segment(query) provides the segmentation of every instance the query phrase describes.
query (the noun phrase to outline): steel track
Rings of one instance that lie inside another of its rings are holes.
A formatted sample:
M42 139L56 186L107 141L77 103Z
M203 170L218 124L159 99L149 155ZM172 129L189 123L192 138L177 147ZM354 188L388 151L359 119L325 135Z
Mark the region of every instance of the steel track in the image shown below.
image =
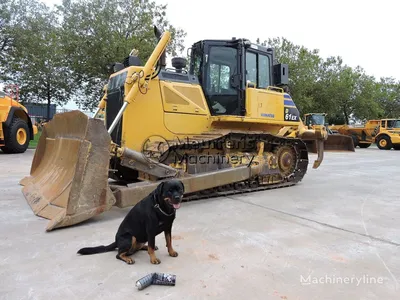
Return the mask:
M232 132L223 136L207 138L206 136L200 136L198 139L204 138L202 142L196 143L199 146L205 145L205 149L208 149L206 143L224 143L227 139L237 141L244 137L252 141L263 141L268 149L266 152L277 154L281 147L292 146L295 153L295 160L291 174L286 174L281 173L281 181L274 183L265 183L262 179L272 175L268 171L264 174L239 182L233 182L230 184L196 192L185 195L181 202L188 202L198 200L220 197L231 195L249 193L293 186L299 183L306 174L309 161L307 147L305 143L301 139L284 137L266 133L254 133ZM191 155L201 155L202 151L194 149L188 149L186 145L179 145L175 144L163 153L163 160L161 164L170 165L174 160L174 153L178 155L184 155L188 153ZM191 175L202 174L204 171L189 173ZM249 152L257 153L255 147ZM167 141L172 144L174 141Z
M204 194L198 193L194 195L186 196L185 195L182 201L183 202L188 202L198 200L207 199L226 196L231 195L249 193L266 190L275 189L293 186L299 183L297 182L285 182L287 183L282 183L266 185L255 188L254 188L232 189L228 191L222 192L213 191L213 193L211 194Z
M294 148L296 155L296 166L291 174L287 176L282 176L282 182L267 184L262 184L255 187L249 187L250 182L258 182L258 178L254 178L243 181L230 184L190 194L185 195L182 201L184 202L188 202L196 200L208 199L212 198L238 194L249 193L293 186L299 183L306 174L309 161L308 156L302 157L301 151L307 151L307 146L302 140L293 138L286 138L268 134L258 134L257 137L253 134L247 135L257 140L261 140L268 144L275 146L273 152L277 153L280 147L291 146ZM233 133L233 135L241 135L244 133ZM229 138L225 136L214 140L218 140L224 138ZM179 145L172 148L180 149Z

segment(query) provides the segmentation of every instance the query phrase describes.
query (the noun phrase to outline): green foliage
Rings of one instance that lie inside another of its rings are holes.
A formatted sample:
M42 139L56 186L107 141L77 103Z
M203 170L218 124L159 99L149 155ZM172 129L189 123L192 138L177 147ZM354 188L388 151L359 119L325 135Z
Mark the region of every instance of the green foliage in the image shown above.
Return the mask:
M323 60L317 49L310 50L302 46L296 45L284 38L274 38L260 43L260 39L257 39L257 43L270 46L275 49L276 62L288 64L289 70L289 90L302 114L310 112L324 112L328 114L327 120L331 123L349 123L350 119L365 120L382 117L400 117L400 82L390 78L382 78L379 82L372 76L367 75L361 67L352 68L343 63L342 57L329 57Z
M400 115L400 84L393 78L381 78L380 82L377 85L377 95L376 100L378 105L382 108L382 112L380 113L380 117L389 118L398 118Z
M70 98L71 81L69 77L69 70L62 60L63 55L61 47L62 35L57 23L56 17L53 11L40 2L23 0L11 2L11 5L14 9L11 14L10 23L10 30L6 31L12 38L5 54L5 60L2 64L6 69L1 78L7 82L12 82L19 85L21 92L21 98L22 102L40 102L45 101L60 104L66 103Z
M144 63L152 52L157 43L153 28L154 23L161 31L170 30L172 35L172 41L167 50L168 54L174 55L183 50L183 39L186 33L173 27L166 18L166 5L157 5L151 1L129 0L125 1L113 0L64 0L62 5L58 7L59 13L63 16L62 29L64 40L63 46L66 62L72 72L72 77L76 88L80 88L83 92L83 97L78 101L84 108L92 108L96 105L101 94L101 89L108 79L110 65L116 62L121 62L134 48L139 50L139 57Z
M63 104L72 99L85 109L91 109L98 105L102 87L108 80L109 68L113 63L122 61L134 48L138 50L142 62L146 62L157 42L153 28L154 23L162 31L169 30L173 36L167 50L167 54L174 55L183 50L183 40L186 34L183 30L174 28L166 18L166 5L156 5L154 1L144 0L65 0L59 5L51 9L38 0L0 0L0 62L1 80L16 83L20 86L21 100L37 102L45 101Z
M318 56L318 50L311 51L304 47L296 45L284 38L273 38L263 43L275 49L275 55L277 62L287 64L289 68L289 89L292 96L295 100L300 111L305 113L311 111L314 105L315 100L313 96L315 87L315 83L318 79L319 75L319 68L322 59Z
M157 5L153 0L63 0L61 4L50 8L39 0L0 0L0 79L6 83L15 83L19 85L21 98L24 102L43 102L63 104L72 99L84 109L91 109L98 105L103 85L107 82L111 65L116 62L121 62L134 49L139 50L139 56L143 63L147 60L157 43L153 30L154 23L163 31L168 29L172 34L172 40L167 50L168 55L175 56L184 50L183 43L186 33L181 29L176 28L169 22L166 12L166 5ZM276 62L289 64L289 90L302 114L309 112L327 112L329 122L335 123L348 122L353 118L361 120L386 117L400 117L400 82L393 78L383 78L377 79L369 75L360 67L353 68L345 64L341 57L322 58L317 49L308 49L283 38L275 38L262 41L257 38L257 43L275 48ZM229 78L226 68L217 69L213 68L213 86L227 87Z

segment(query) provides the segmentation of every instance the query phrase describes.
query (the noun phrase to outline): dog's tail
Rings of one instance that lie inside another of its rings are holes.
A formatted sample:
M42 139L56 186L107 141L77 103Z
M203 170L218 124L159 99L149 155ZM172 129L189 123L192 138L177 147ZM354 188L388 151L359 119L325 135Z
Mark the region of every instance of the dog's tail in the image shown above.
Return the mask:
M77 253L82 255L86 255L102 253L111 251L117 248L117 244L118 243L114 242L112 244L105 246L104 245L96 247L88 247L80 249Z

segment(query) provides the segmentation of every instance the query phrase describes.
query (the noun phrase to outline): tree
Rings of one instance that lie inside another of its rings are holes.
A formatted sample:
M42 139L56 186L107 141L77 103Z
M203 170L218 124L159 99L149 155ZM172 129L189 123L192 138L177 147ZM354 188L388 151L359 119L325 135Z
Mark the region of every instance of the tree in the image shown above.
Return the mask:
M289 68L289 90L299 109L302 113L313 112L324 112L328 114L328 121L336 123L349 123L352 118L363 119L369 119L378 117L384 111L382 107L383 103L393 111L394 107L398 107L397 101L395 95L395 86L392 81L389 85L385 83L378 84L373 76L368 76L361 67L352 68L345 64L340 56L335 57L321 58L317 49L310 50L302 46L296 45L284 38L274 38L262 43L275 49L276 62L288 64ZM260 39L257 39L257 43L260 43ZM380 94L380 101L377 100Z
M7 55L7 74L2 78L9 82L17 83L20 88L20 93L22 102L41 102L46 101L48 105L48 118L49 114L50 103L55 103L61 105L69 101L70 97L69 91L71 87L70 73L68 69L64 64L62 51L61 47L62 35L58 25L56 16L51 9L42 3L29 1L30 5L20 8L22 9L15 14L15 18L24 17L24 21L15 26L10 33L12 37L12 46Z
M10 28L10 21L11 17L10 8L10 2L7 0L0 0L0 72L4 74L4 70L2 68L4 65L6 59L6 55L11 43Z
M315 98L314 93L315 83L318 79L319 69L322 60L317 49L310 50L302 46L296 45L284 38L276 38L272 39L269 39L262 44L274 48L275 52L276 61L280 63L288 64L289 72L289 89L293 99L294 99L300 112L305 113L311 111L315 103L320 100Z
M139 50L139 57L144 64L152 52L157 42L153 29L153 24L157 25L160 30L171 30L172 39L166 54L174 55L183 50L183 40L186 35L183 30L174 28L166 18L166 5L157 5L153 2L148 0L129 0L125 1L113 0L64 0L58 10L63 19L62 25L63 48L65 63L70 69L76 92L82 91L83 97L76 102L84 108L91 109L97 106L103 85L107 82L109 74L109 66L115 62L120 62L130 53L133 48Z
M353 105L354 111L354 117L364 121L377 118L383 113L383 109L377 100L378 96L379 89L379 85L373 76L368 76L362 68L358 67L356 70L359 74L355 89L356 96L355 96Z
M378 91L376 99L379 104L382 108L382 111L380 115L383 118L400 118L400 82L396 82L395 78L389 77L383 77L378 84Z

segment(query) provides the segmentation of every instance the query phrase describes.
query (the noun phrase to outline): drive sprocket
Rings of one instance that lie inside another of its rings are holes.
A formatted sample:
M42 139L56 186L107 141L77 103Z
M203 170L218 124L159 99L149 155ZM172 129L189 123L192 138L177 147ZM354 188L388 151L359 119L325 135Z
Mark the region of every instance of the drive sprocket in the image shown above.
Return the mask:
M285 146L280 146L274 151L278 159L278 165L280 170L283 177L286 177L292 174L295 170L296 169L297 157L294 147L290 145L283 145Z

